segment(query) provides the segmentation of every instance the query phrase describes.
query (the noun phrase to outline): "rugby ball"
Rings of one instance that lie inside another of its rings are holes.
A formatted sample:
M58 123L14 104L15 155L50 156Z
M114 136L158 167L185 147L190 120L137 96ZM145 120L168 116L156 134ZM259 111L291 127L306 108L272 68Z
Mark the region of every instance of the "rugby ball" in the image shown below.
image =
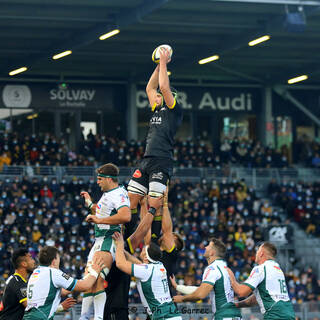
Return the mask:
M161 48L164 48L168 50L170 54L170 59L171 59L173 51L170 45L169 45L164 44L159 46L153 51L152 56L152 61L156 63L159 63L160 61L160 52Z

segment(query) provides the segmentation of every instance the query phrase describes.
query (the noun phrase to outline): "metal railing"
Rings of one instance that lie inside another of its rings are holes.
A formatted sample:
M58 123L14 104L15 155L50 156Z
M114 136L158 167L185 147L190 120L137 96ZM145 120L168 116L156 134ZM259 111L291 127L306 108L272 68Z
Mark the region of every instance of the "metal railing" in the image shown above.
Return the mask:
M173 178L180 179L186 181L195 182L215 180L219 182L225 177L229 180L245 178L247 184L254 187L258 191L266 190L266 187L271 179L275 179L279 184L283 181L292 181L297 182L299 181L312 182L320 180L320 169L301 168L291 169L259 168L252 169L240 167L227 167L223 169L203 168L181 168L175 167L173 173ZM55 176L59 181L63 178L70 180L75 177L84 179L85 180L95 176L95 171L96 167L91 167L85 166L81 167L65 166L4 166L0 172L0 178L7 178L27 176L30 177L41 177L46 176L50 178ZM124 180L128 180L133 172L135 168L125 167L120 167L120 177Z
M192 320L190 319L199 320L204 320L205 319L210 320L214 317L211 310L212 306L210 304L188 303L184 303L178 305L179 310L181 314L183 320ZM312 320L320 315L320 302L306 302L308 303L296 304L293 305L296 316L303 320ZM128 309L129 315L130 320L141 319L146 319L146 313L144 307L140 304L130 304ZM260 312L258 306L253 308L245 308L241 309L242 316L243 320L262 320L263 316ZM64 314L57 314L54 319L59 320L70 319L70 315L72 320L78 320L80 316L81 309L81 305L79 304L74 307L68 312L69 318Z

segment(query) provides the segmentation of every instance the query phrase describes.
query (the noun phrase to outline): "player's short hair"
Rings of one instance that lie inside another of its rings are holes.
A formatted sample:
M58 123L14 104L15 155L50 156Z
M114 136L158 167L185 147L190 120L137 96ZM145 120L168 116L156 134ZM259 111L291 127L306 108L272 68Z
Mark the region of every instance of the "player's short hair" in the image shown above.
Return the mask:
M146 249L150 258L153 260L158 261L161 259L162 255L162 251L161 251L159 246L152 242L151 242L147 248Z
M217 238L213 237L212 236L209 240L209 243L212 242L216 251L216 255L221 258L224 258L226 254L226 251L227 249L225 245L222 241Z
M176 238L175 241L175 245L178 251L180 251L184 249L185 245L185 243L182 237L179 233L175 232L173 232L173 234Z
M265 242L261 245L272 257L276 257L277 253L277 249L275 245L269 242Z
M40 265L47 266L49 266L56 257L57 259L57 256L59 252L57 248L52 246L44 246L40 251L39 255L39 259Z
M13 253L11 259L11 261L15 269L19 268L24 259L29 252L28 249L24 248L17 248Z
M112 163L109 163L105 164L96 169L96 173L99 175L100 174L112 177L112 179L115 183L116 182L118 181L119 169L117 166Z

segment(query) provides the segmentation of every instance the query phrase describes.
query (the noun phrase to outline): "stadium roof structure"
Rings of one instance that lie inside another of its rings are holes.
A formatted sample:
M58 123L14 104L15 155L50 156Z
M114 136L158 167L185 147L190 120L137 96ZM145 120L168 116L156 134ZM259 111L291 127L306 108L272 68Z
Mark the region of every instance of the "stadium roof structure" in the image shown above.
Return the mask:
M297 76L307 74L310 78L303 84L320 85L320 1L314 0L123 0L0 0L0 76L2 80L11 79L67 80L75 79L89 81L147 81L154 66L151 57L153 49L160 44L170 44L174 50L172 62L169 66L173 80L194 83L286 84L288 79ZM268 34L271 39L258 45L250 47L247 42ZM198 61L211 55L219 55L220 59L201 66ZM120 33L103 41L99 40L99 36L115 29L119 29ZM27 71L10 78L8 72L24 66L28 67ZM72 54L54 61L51 56L72 49Z

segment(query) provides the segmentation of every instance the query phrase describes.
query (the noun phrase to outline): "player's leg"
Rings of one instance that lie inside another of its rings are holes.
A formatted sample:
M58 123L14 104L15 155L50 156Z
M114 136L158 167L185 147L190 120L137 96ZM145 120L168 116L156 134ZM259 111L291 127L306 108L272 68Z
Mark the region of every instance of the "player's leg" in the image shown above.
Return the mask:
M169 179L170 178L169 173L170 172L169 168L170 162L166 160L161 160L155 159L154 164L151 166L149 174L149 190L148 195L151 197L155 197L157 198L162 197L166 190ZM157 210L152 223L151 234L151 241L157 243L160 236L162 224L162 210Z
M99 251L94 254L94 257L98 257L102 259L104 263L105 267L101 272L92 290L93 292L94 315L94 320L98 320L103 319L105 303L107 298L104 286L104 281L110 270L112 265L113 259L112 254L109 252Z
M125 226L129 231L127 236L131 235L135 228L139 218L138 205L141 199L147 194L148 190L148 177L146 173L142 167L136 169L128 185L128 193L130 201L131 217L131 221ZM143 166L143 161L142 164Z
M93 312L93 294L92 290L90 290L85 292L82 300L81 313L79 320L90 320ZM88 265L92 261L94 254L100 247L96 240L89 253L88 258ZM88 274L87 267L86 267L85 271L85 275L87 275Z

